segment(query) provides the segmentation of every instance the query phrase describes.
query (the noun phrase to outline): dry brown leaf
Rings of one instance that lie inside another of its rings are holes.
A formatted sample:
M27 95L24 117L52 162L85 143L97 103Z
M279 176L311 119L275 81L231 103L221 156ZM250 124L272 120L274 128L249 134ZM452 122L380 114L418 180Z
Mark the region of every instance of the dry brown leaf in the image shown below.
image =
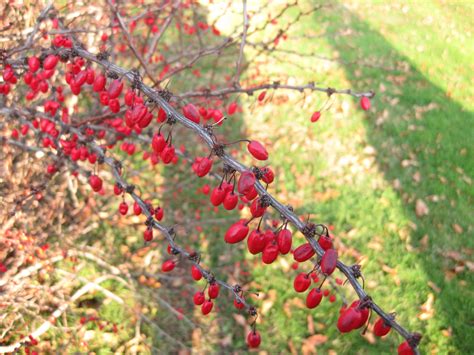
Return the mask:
M291 354L293 355L297 355L298 353L298 352L295 347L291 339L290 341L289 339L288 346L290 349Z
M459 234L463 233L463 228L458 224L453 224L452 226L454 230L457 234Z
M418 318L425 321L426 320L431 319L434 315L435 311L433 307L434 299L434 294L430 293L426 302L421 306L421 310L422 312L418 314Z
M315 334L305 339L302 345L302 353L305 354L316 354L316 346L319 345L323 344L328 341L327 340L327 336L320 334Z
M415 182L418 183L421 181L421 175L419 171L418 171L414 173L412 177Z
M420 217L427 215L429 213L429 209L425 202L423 200L419 199L417 199L416 202L415 211L417 216Z
M234 312L233 317L237 324L238 324L244 327L247 326L247 322L245 317L244 316L240 314L235 314Z
M314 334L315 330L314 322L313 318L311 314L308 314L307 317L307 321L308 333L310 334Z
M276 290L272 290L274 289L268 291L267 298L264 300L260 309L262 314L265 314L270 310L274 303L277 297L277 293Z
M433 289L436 293L440 293L441 291L441 289L433 282L432 281L428 281L428 283L427 283L429 287Z

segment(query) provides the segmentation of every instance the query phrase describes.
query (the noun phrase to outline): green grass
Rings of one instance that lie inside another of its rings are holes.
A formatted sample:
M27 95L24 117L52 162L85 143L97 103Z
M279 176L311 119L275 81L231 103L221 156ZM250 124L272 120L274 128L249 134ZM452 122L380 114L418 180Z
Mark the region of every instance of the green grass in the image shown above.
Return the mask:
M337 5L303 21L295 35L325 28L327 36L319 40L289 41L286 47L333 56L337 53L344 63L332 63L330 69L319 69L317 60L302 58L298 64L313 64L315 80L336 87L350 87L356 90L374 89L377 94L368 113L362 112L355 101L340 96L329 112L325 112L317 124L309 123L310 114L321 104L302 106L286 105L261 114L261 122L273 127L267 131L267 140L272 142L272 164L278 171L277 185L284 184L278 193L293 201L299 213L312 213L317 221L334 225L334 233L342 243L343 261L354 262L363 258L368 292L385 310L398 312L397 319L410 330L423 333L422 352L437 351L441 353L468 353L474 346L471 336L473 317L473 276L467 267L455 274L451 272L456 263L446 255L446 251L456 251L467 261L473 246L472 206L474 165L472 143L474 137L472 103L473 93L468 72L472 70L473 46L468 46L472 25L466 14L474 9L469 6L443 5L433 2L407 6L409 12L396 5L352 4L345 7ZM296 295L289 290L294 272L257 267L253 273L264 289L276 283L281 292L271 311L265 315L261 330L270 339L262 345L271 353L289 350L289 340L298 350L309 333L305 311L296 310L290 319L281 311L284 304ZM323 353L332 349L340 353L392 353L402 338L393 334L373 345L358 334L339 335L335 327L338 306L327 303L310 314L322 328L316 332L328 336L327 341L316 348ZM433 314L428 320L419 320L420 306L427 301L430 293L434 295ZM415 201L422 199L430 209L426 216L416 217ZM304 73L288 64L284 72L295 79ZM395 277L382 270L385 265L397 271ZM344 108L343 100L353 102L350 108ZM374 147L375 155L365 150L367 146ZM455 233L454 224L462 227L462 232ZM403 160L415 163L404 168Z

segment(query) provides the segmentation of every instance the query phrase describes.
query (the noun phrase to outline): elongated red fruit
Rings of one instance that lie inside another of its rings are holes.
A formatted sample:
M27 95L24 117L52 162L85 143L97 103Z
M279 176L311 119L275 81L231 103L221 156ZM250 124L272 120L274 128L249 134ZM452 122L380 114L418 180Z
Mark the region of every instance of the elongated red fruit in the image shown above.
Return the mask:
M360 103L361 108L366 111L370 109L370 104L371 106L370 100L369 98L364 96L364 97L361 98Z
M279 252L277 244L270 243L265 246L265 247L262 253L262 262L266 264L270 264L274 262L278 256Z
M266 243L265 239L265 235L258 230L253 230L250 234L247 240L247 244L249 252L254 255L259 253L263 251L265 247Z
M219 186L217 186L212 190L210 198L211 202L214 206L218 206L219 205L223 202L226 195L226 190L223 188Z
M123 88L123 82L120 80L116 79L112 81L107 91L109 95L109 99L114 99L118 97L121 93Z
M305 292L309 287L311 283L311 279L306 273L302 272L303 273L298 274L295 279L294 282L294 288L296 292Z
M202 274L198 267L196 265L192 265L191 270L192 277L195 281L199 281L202 277Z
M382 337L386 335L390 332L391 328L391 326L387 324L383 318L379 318L375 323L374 326L373 331L376 336Z
M106 82L106 78L104 75L100 74L95 79L93 85L93 91L96 92L100 92L104 90Z
M34 56L33 56L28 59L28 65L31 72L34 73L40 68L40 62L38 58Z
M407 341L406 341L402 343L401 343L398 348L398 355L414 355L415 353Z
M319 288L313 288L308 294L306 298L306 306L311 309L316 308L320 303L322 299L323 295L323 294Z
M213 302L210 300L208 300L203 303L201 307L202 314L205 315L209 314L212 310L213 306Z
M266 209L267 208L263 206L262 207L260 198L258 198L253 201L250 207L250 211L253 217L260 217L265 213Z
M245 195L249 192L250 192L256 181L256 177L255 176L252 172L248 171L245 171L241 173L241 174L238 181L238 187L237 185L238 192L244 195Z
M251 153L253 157L259 160L264 161L268 159L268 153L262 144L257 141L250 141L250 142L247 147L249 152Z
M256 331L254 330L250 332L247 337L247 344L249 348L258 348L261 342L261 337L259 333Z
M299 247L294 250L294 252L293 256L295 260L299 262L303 262L309 259L315 255L315 252L310 243L306 243L299 246Z
M93 191L98 192L101 190L103 184L102 183L102 179L96 175L91 175L89 178L89 183L93 190Z
M199 291L194 294L193 301L195 305L201 305L203 304L205 300L205 296L203 292Z
M200 123L200 115L198 109L192 104L188 104L183 107L183 115L188 119L196 123Z
M159 134L155 134L152 139L152 148L155 153L157 153L157 154L162 152L166 146L166 141L164 137L160 132Z
M279 231L277 237L277 241L279 248L280 253L284 255L288 253L290 251L292 244L292 235L291 231L285 228Z
M322 273L327 276L332 274L334 271L337 265L338 255L337 251L334 249L328 249L324 254L321 260L321 265L320 263Z
M354 325L359 322L361 316L360 312L357 308L353 308L351 307L345 311L339 316L337 324L337 327L341 333L345 333L349 332L354 329Z
M168 272L173 270L175 266L175 262L172 260L166 260L162 265L162 271L164 272Z
M224 238L227 243L234 244L239 242L243 240L247 235L249 231L249 227L242 222L240 221L231 226L227 231Z
M57 64L59 60L59 59L56 55L52 54L50 54L44 59L43 64L43 69L48 70L54 69Z

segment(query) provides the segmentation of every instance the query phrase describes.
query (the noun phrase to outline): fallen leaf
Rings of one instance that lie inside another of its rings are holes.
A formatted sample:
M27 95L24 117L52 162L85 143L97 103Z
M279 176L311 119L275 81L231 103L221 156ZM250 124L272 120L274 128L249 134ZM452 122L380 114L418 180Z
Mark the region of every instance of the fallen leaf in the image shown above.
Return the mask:
M459 234L463 233L463 228L458 224L453 224L452 226L454 230L457 234Z
M419 171L418 171L414 173L412 177L415 182L418 183L421 181L421 175Z
M314 322L313 318L311 314L308 314L307 317L307 319L308 333L313 334L314 334L315 330Z
M304 340L303 344L302 345L302 353L305 355L316 354L316 346L319 345L323 344L328 341L327 340L327 336L320 334L315 334Z
M434 294L430 293L427 300L421 307L422 313L418 314L418 318L425 321L426 320L431 319L434 315L435 310L434 310L433 306L434 300Z
M433 282L432 281L428 281L428 283L427 283L429 287L433 289L436 293L440 293L441 291L441 289Z
M415 211L417 216L420 217L427 215L429 213L429 209L425 202L420 199L417 199L416 202Z

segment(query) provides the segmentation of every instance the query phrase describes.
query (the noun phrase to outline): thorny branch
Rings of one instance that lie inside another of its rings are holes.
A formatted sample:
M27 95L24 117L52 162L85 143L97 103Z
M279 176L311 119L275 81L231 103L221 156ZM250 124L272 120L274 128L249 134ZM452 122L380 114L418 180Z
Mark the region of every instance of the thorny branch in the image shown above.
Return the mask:
M75 127L56 121L63 127L76 134L91 148L110 169L116 181L140 206L148 219L148 223L163 234L174 252L188 259L194 263L208 281L215 281L235 295L233 296L244 304L253 316L256 309L247 303L232 286L223 281L217 280L211 272L203 268L196 259L196 254L187 251L175 242L173 230L160 224L149 211L146 203L134 192L132 187L122 177L122 164L114 158L107 156L103 148L92 142L87 141L81 130ZM145 95L160 106L166 113L168 117L194 132L207 144L210 149L214 148L215 138L209 130L187 119L163 98L160 92L144 84L142 80L137 81L136 74L104 59L100 59L95 55L86 50L83 46L75 42L73 50L76 54L107 69L107 71L126 79ZM373 97L374 92L357 93L350 90L340 90L329 88L317 87L312 83L301 86L287 85L276 82L247 88L236 87L213 90L188 92L176 96L180 98L205 96L223 96L234 93L245 93L249 95L258 90L273 89L288 89L302 91L306 89L324 92L329 95L336 94L345 94L357 97ZM320 258L325 252L314 238L307 231L308 224L301 221L299 217L289 208L272 196L258 180L255 185L260 196L266 195L270 205L301 232ZM420 336L416 333L411 333L403 327L373 301L368 306L388 324L413 345L417 346ZM345 276L361 300L365 300L370 298L359 282L360 272L354 265L350 266L338 260L337 267ZM134 46L123 21L112 3L108 2L120 24L132 51L153 83L157 83L149 71L145 62ZM239 58L236 64L236 75L234 80L238 82L241 70L242 55L247 35L247 28L246 1L244 0L244 28L242 36ZM241 163L230 155L225 152L217 157L239 173L250 169ZM35 27L24 45L9 52L9 56L24 51L33 43L33 39L39 28L40 17ZM201 50L184 66L169 73L165 78L185 68L189 67L202 56L207 54L206 50ZM156 35L151 42L154 48L169 24L165 22L161 32ZM24 116L30 117L32 113L21 109L11 109ZM58 54L69 54L71 50L53 50ZM7 63L21 66L22 61L12 61L7 59ZM41 13L42 18L52 8L51 4ZM39 112L34 112L37 117ZM150 54L146 56L147 61Z

